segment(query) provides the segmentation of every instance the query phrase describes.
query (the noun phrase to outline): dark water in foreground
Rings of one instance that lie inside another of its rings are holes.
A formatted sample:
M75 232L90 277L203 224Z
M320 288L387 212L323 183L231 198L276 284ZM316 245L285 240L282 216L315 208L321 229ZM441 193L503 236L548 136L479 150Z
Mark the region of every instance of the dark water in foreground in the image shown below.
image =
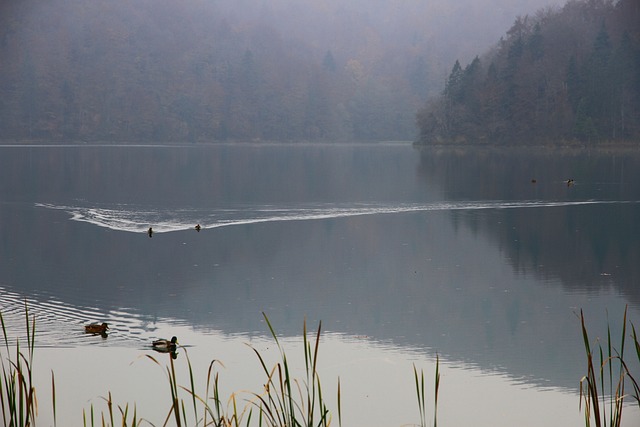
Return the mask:
M415 149L408 145L245 145L186 147L0 147L0 308L15 337L24 331L22 301L26 298L38 322L37 353L46 381L54 369L59 387L60 416L81 423L81 413L110 390L143 407L162 407L153 422L160 423L169 405L161 371L137 361L153 338L178 335L197 368L204 372L213 358L226 361L225 376L232 389L252 383L262 384L254 355L244 344L248 342L267 352L272 347L261 312L266 313L279 334L296 350L305 317L311 330L321 321L325 332L320 363L326 363L326 385L341 376L345 425L401 425L420 421L415 401L412 364L423 367L429 380L436 352L443 362L440 420L445 425L581 425L577 388L584 371L585 358L577 313L583 308L593 336L604 336L608 315L612 330L619 331L625 305L637 325L640 315L640 152L555 150L551 151ZM108 320L112 329L107 339L83 334L83 323ZM630 410L625 421L637 426L640 414ZM469 408L468 419L457 408Z

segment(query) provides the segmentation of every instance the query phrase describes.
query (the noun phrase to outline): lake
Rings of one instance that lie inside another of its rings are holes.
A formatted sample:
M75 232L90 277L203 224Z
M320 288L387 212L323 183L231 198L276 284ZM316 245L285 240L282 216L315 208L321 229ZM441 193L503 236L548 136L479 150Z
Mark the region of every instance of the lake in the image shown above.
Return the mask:
M220 385L226 396L241 389L259 392L266 379L251 346L275 364L277 351L262 313L269 318L299 378L304 379L302 333L305 320L311 335L322 325L319 364L323 390L337 426L336 388L339 377L344 426L399 426L419 424L413 367L424 371L430 403L437 356L442 374L437 418L441 425L507 426L584 425L578 398L579 381L587 370L579 316L583 309L591 338L606 337L607 323L618 338L626 305L630 321L640 324L640 152L632 150L414 148L409 144L246 144L173 146L0 146L0 305L11 341L24 340L24 300L37 323L35 361L40 425L52 425L51 372L55 373L57 425L81 425L83 410L107 411L104 398L110 391L116 404L136 406L138 415L160 426L170 409L170 395L164 365L169 359L149 348L152 339L177 336L182 346L175 361L183 385L188 385L187 354L202 391L210 361L219 360ZM83 324L106 321L111 327L107 338L85 334ZM640 424L638 406L625 409L624 425Z

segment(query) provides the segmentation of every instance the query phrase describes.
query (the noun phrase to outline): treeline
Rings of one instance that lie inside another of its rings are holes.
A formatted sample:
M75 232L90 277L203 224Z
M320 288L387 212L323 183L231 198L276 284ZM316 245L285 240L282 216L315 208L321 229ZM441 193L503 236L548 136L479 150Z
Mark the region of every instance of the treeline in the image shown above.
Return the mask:
M466 58L497 37L485 28L501 28L510 21L514 10L555 0L494 0L502 14L473 0L424 2L315 0L183 0L90 1L78 0L8 0L0 2L0 140L143 142L165 141L184 142L227 140L415 140L415 113L429 96L438 93L454 57Z
M385 75L372 73L364 59L367 55L352 56L291 37L266 21L269 15L280 15L282 10L269 10L269 2L255 2L257 15L263 14L265 19L249 21L226 10L223 2L148 0L135 1L13 0L0 4L0 140L144 142L185 142L239 140L345 140L415 139L415 111L423 101L412 90L416 85L424 89L427 71L419 55L404 56L395 73L391 68ZM346 31L365 32L362 22L354 22Z
M344 70L334 63L330 52L306 52L320 58L305 59L299 48L285 42L273 28L261 26L241 27L216 14L214 3L140 0L132 3L122 1L94 2L58 0L45 1L5 1L0 19L0 126L2 139L59 141L177 141L314 138L351 136L350 117L358 113L358 109L337 108L355 90Z
M572 0L559 10L543 10L532 16L519 17L493 51L475 59L463 68L456 60L441 96L429 102L418 112L419 144L453 143L458 144L551 144L576 142L587 144L622 141L640 141L640 4L635 0Z

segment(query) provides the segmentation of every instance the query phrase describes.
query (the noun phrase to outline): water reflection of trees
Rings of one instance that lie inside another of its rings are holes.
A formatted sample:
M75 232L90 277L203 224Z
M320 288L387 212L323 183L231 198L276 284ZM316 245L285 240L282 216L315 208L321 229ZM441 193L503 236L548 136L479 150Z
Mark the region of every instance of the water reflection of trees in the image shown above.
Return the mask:
M281 335L299 335L301 318L312 324L321 319L328 330L366 336L396 345L435 349L442 354L490 367L503 365L516 377L556 378L556 383L573 388L581 373L567 367L583 356L578 329L571 344L566 331L578 325L566 309L571 297L559 301L563 309L545 310L561 292L532 284L545 275L581 292L599 289L610 281L637 302L631 283L637 275L632 259L637 259L637 229L631 229L637 209L619 205L533 209L421 212L307 221L276 222L208 229L154 234L120 232L70 220L67 212L33 207L33 201L76 204L135 204L133 208L197 206L205 211L235 203L276 204L362 200L408 200L418 203L440 200L537 200L632 199L638 193L637 162L633 157L557 151L543 156L530 151L520 157L507 150L442 151L431 149L418 152L380 147L308 146L296 151L290 146L244 146L227 146L153 149L128 147L115 150L96 147L22 149L0 158L0 165L15 186L0 180L2 235L0 246L0 285L27 295L51 295L69 305L97 307L106 312L139 314L143 329L160 319L183 319L195 328L223 330L228 333L265 332L259 312L266 311ZM617 224L598 217L616 208L623 216ZM501 257L508 258L523 280L502 265ZM592 298L587 308L600 304L606 298ZM563 182L570 176L577 181L571 188ZM522 354L542 354L546 357L522 358ZM125 333L121 330L108 340L120 339ZM461 231L451 232L450 221ZM587 175L596 167L600 175Z
M396 181L390 182L384 174L377 173L382 169L406 170L408 162L414 161L412 153L377 145L365 153L356 145L294 144L204 144L190 147L152 146L119 147L101 146L4 147L0 161L0 169L5 179L0 179L0 196L7 200L23 200L45 202L64 199L83 200L88 202L150 204L185 206L206 206L226 204L291 202L308 200L313 202L349 200L350 191L365 199L383 194L393 195L397 185L407 186ZM371 155L376 149L384 152Z
M637 221L640 211L640 205L616 203L532 209L502 210L493 215L467 215L463 212L452 212L453 222L486 231L518 272L533 274L543 279L559 278L567 289L580 292L592 292L612 286L636 304L640 303L640 290L637 285L640 274L640 226ZM435 183L444 191L446 199L469 200L502 200L579 201L588 200L637 202L640 198L640 152L620 149L598 150L555 149L535 150L487 148L483 149L434 149L421 149L418 173L424 179ZM567 179L575 179L575 185L567 185Z

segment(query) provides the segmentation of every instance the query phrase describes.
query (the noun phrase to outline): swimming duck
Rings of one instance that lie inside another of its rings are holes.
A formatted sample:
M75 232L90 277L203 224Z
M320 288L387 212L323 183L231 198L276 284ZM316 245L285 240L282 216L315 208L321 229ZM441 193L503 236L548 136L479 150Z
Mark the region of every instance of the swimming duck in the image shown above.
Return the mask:
M170 340L165 339L161 339L153 341L152 346L154 350L167 352L174 351L175 351L177 344L177 337L173 336Z
M200 224L197 224L195 227L195 229L198 233L201 229L201 228Z
M109 327L107 323L101 323L103 324L96 323L92 323L94 324L85 325L85 331L86 333L99 334L105 334Z
M566 182L567 186L571 186L575 184L575 183L574 179L568 179Z

